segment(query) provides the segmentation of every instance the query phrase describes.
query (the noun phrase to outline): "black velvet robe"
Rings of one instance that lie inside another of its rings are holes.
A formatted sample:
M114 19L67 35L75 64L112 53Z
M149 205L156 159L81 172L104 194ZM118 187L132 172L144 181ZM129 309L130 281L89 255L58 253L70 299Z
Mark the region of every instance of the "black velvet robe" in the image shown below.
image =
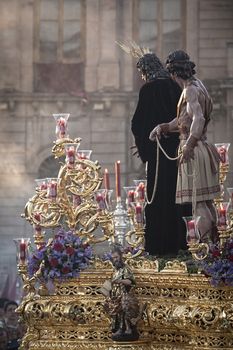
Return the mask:
M168 160L160 150L159 163L159 173L156 194L152 204L147 204L145 209L146 223L145 233L146 247L146 251L153 255L162 256L168 255L175 256L180 249L186 249L186 231L184 223L181 216L191 215L191 209L190 205L180 207L175 204L175 199L177 172L177 161ZM177 104L181 93L181 90L175 82L169 78L161 78L147 83L143 85L140 91L138 104L134 115L132 119L132 130L140 157L143 163L148 162L147 181L148 198L151 199L154 185L156 160L156 143L149 140L149 134L156 125L171 121L176 115ZM178 133L170 133L167 138L162 137L160 141L163 148L170 157L176 157L179 141L179 137Z

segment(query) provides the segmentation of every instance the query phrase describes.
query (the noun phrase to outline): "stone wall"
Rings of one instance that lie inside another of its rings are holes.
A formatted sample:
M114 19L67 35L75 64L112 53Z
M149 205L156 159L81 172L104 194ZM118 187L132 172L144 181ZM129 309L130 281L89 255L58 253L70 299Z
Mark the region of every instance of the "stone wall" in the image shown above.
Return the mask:
M38 172L49 175L57 166L47 161L45 170L42 165L50 155L52 143L55 138L55 124L51 115L55 112L71 112L69 127L71 137L83 137L81 148L86 149L93 149L93 158L98 159L103 168L108 168L111 174L111 185L114 186L114 161L121 159L123 175L123 184L127 184L142 172L140 162L132 158L129 149L133 142L130 132L130 121L136 105L138 92L133 90L133 82L136 72L132 58L121 51L115 44L115 40L133 38L133 14L134 0L85 0L85 55L84 70L86 99L77 95L34 93L35 30L35 0L1 0L0 5L0 48L1 52L0 59L1 74L0 79L0 117L1 121L0 136L0 150L1 154L0 171L0 273L8 273L12 281L16 273L15 260L15 250L12 239L16 237L32 235L31 227L20 218L24 205L34 191L34 179L38 177ZM233 46L233 2L229 0L187 0L184 15L185 22L186 49L197 64L199 77L206 81L214 101L213 120L209 129L209 138L214 142L233 141L233 68L232 64ZM233 187L233 166L231 165L228 182ZM229 152L233 160L233 146Z

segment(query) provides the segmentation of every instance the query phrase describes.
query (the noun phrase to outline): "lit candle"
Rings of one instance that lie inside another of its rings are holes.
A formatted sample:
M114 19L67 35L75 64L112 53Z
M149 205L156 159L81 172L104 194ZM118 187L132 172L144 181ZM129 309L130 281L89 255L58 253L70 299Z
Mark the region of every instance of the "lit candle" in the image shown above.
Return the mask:
M106 208L106 206L104 196L101 194L97 194L96 196L96 200L98 204L98 208L101 210L107 209Z
M118 160L115 164L115 172L116 188L116 198L120 198L121 196L121 190L120 175L120 161Z
M190 220L192 221L187 222L188 230L188 232L190 239L195 238L195 224L194 220Z
M111 189L110 188L110 182L108 169L105 169L104 174L104 188L107 190Z
M60 138L64 138L66 133L66 121L65 119L61 117L58 121L59 135Z
M26 243L23 238L20 243L19 249L20 259L22 262L25 262L26 258Z
M136 222L138 223L142 223L143 219L142 212L142 206L138 203L136 206Z
M47 190L47 185L45 181L43 181L40 187L40 190Z
M127 195L128 203L129 204L133 202L134 202L134 196L135 194L133 190L129 190Z
M57 183L55 181L51 181L51 183L49 183L48 188L48 197L54 199L57 197Z
M218 225L221 227L225 227L227 225L226 218L226 209L224 208L219 208L218 211Z
M78 158L82 160L85 159L87 159L87 156L83 153L78 153Z
M145 198L145 185L142 181L141 184L140 182L137 188L138 198L138 199L143 201Z
M75 151L74 147L70 147L67 149L66 156L66 160L68 167L73 167L75 162Z

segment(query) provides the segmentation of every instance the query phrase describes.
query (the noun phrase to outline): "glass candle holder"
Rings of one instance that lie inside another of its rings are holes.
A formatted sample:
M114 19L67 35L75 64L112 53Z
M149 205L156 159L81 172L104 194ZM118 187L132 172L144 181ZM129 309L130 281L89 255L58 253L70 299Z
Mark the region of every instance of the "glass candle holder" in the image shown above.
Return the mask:
M95 194L95 197L98 207L99 210L105 210L107 207L106 199L107 193L108 192L104 189L100 189L102 190L98 190Z
M75 162L77 155L76 151L79 144L75 143L68 143L64 145L65 149L65 156L66 154L65 161L68 168L73 169L75 164Z
M133 180L135 184L136 187L135 192L135 197L137 201L144 202L145 200L146 183L148 181L141 179L139 180Z
M200 217L198 217L194 218L193 216L190 216L186 217L182 217L186 225L186 240L189 245L196 244L198 244L200 241L200 236L198 228L198 222L200 219Z
M127 186L123 187L123 188L126 194L126 204L127 210L131 205L131 203L135 202L136 195L135 190L136 192L136 186Z
M43 179L35 179L36 185L36 190L39 191L46 191L47 189L47 179L45 178Z
M112 199L113 190L108 190L104 189L106 194L106 202L107 208L110 212L111 211L113 210L113 206Z
M60 179L54 178L47 178L47 197L52 201L56 201L58 192L58 188L59 182Z
M16 254L17 264L26 264L26 263L28 259L28 250L30 242L30 238L15 238L13 240L16 246Z
M229 157L228 152L230 145L230 143L216 143L215 145L219 154L220 158L220 161L222 165L229 165Z
M217 209L217 213L218 219L217 225L220 230L223 230L227 228L228 215L228 211L230 203L228 202L222 202Z
M81 160L88 159L89 161L92 153L92 150L77 150L77 158Z
M68 137L69 137L67 133L68 129L67 124L70 114L68 113L60 113L58 114L53 114L53 116L56 122L56 128L55 132L57 139L62 139Z
M144 202L141 202L137 201L135 202L131 202L130 204L130 208L132 208L134 213L134 222L139 225L143 225L145 221L144 216Z

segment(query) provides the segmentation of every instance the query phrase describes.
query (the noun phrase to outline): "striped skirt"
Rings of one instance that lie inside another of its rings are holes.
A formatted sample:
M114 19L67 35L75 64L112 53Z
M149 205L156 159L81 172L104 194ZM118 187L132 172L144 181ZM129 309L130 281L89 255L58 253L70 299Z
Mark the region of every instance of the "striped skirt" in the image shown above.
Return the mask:
M195 201L198 202L203 201L212 200L218 197L220 193L219 176L219 158L218 153L214 145L211 144L206 141L198 141L197 145L194 149L194 160L191 160L186 163L179 164L178 171L177 181L176 196L176 203L180 204L187 203L192 203L193 195L195 196ZM180 149L185 142L181 140Z

